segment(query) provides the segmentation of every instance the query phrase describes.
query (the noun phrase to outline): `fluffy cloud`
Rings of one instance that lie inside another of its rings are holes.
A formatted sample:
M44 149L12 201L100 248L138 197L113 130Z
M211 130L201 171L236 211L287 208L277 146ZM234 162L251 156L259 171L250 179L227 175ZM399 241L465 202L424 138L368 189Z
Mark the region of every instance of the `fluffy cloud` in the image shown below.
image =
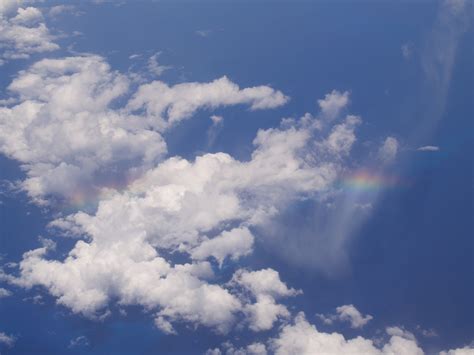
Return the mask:
M250 329L254 331L259 331L271 329L276 321L280 318L287 318L290 314L285 306L276 303L276 299L284 297L294 296L301 292L296 290L289 288L280 280L279 274L275 270L269 269L258 270L260 271L249 272L245 270L240 270L236 272L233 278L233 283L241 286L250 291L256 300L255 303L246 305L244 311L247 315Z
M266 346L262 343L253 343L249 345L244 348L235 348L231 343L227 342L222 345L223 350L218 348L214 349L210 349L204 354L209 355L267 355Z
M324 119L332 120L339 116L341 112L349 103L349 92L342 93L334 89L331 93L325 95L324 99L317 100L321 109L321 113Z
M370 315L362 315L356 307L352 305L344 305L336 308L336 314L322 315L324 314L316 314L325 324L331 324L335 321L342 321L349 322L352 328L361 328L366 325L369 321L374 318Z
M130 94L130 78L112 70L102 57L94 56L79 56L60 59L46 59L38 62L19 74L7 88L18 102L10 107L0 107L0 152L20 162L27 173L27 178L23 183L23 188L38 202L45 202L44 197L50 195L71 200L78 204L92 196L98 195L102 187L118 187L126 185L127 181L152 166L166 154L166 145L161 135L149 127L160 126L161 118L152 120L116 106L118 101ZM249 103L255 108L274 107L285 102L286 96L265 86L240 90L226 78L209 83L202 84L196 83L181 84L171 88L160 82L142 85L126 107L136 107L137 100L143 99L144 91L149 93L147 105L156 105L168 110L170 117L176 120L184 114L188 116L200 107ZM150 87L167 87L167 92L148 92Z
M444 351L440 352L440 355L473 355L474 353L474 347L467 346L463 348L452 349L447 351Z
M112 301L122 305L140 305L153 314L156 326L165 333L173 334L175 321L210 327L225 334L241 317L253 332L270 329L279 320L290 316L288 309L278 299L297 295L299 291L286 287L275 270L237 271L229 284L217 284L213 259L220 265L227 259L233 261L251 252L254 241L253 228L264 224L294 201L327 193L345 167L344 162L356 140L355 129L362 119L350 115L332 125L348 100L348 94L332 93L321 102L322 116L331 115L330 119L320 120L308 114L299 120L284 121L281 127L259 130L253 143L255 148L248 161L238 161L226 153L207 154L188 160L178 157L165 158L166 145L160 133L201 109L247 103L251 109L275 108L289 99L280 92L266 86L241 89L225 77L208 83L185 83L171 86L159 81L142 84L132 93L129 77L112 70L102 57L88 55L59 59L45 59L20 72L8 88L17 102L0 109L0 151L21 163L28 175L22 186L35 200L47 199L53 196L74 200L77 193L85 202L99 194L97 210L88 213L81 211L52 222L58 233L80 238L64 260L49 259L50 243L26 253L19 265L19 275L6 277L10 282L26 288L42 285L56 298L58 303L88 317L102 318L108 315L108 306ZM173 254L179 254L185 261L175 264Z
M191 116L196 111L201 108L207 108L214 109L218 107L241 104L249 104L252 110L275 108L285 104L289 99L281 92L273 89L267 86L259 86L241 89L226 77L222 77L209 83L186 83L178 84L172 87L162 82L157 81L147 84L142 85L129 102L127 108L131 111L145 110L146 114L155 121L155 125L160 129L176 123Z
M399 145L399 144L396 138L392 137L387 137L382 145L379 149L378 153L379 159L385 162L389 162L395 159L396 156L398 151Z
M54 38L43 21L42 13L39 9L32 7L21 8L23 1L2 1L0 8L0 64L9 59L27 58L34 53L49 52L57 49L60 47L53 42Z
M269 218L290 199L294 199L326 189L335 176L335 169L326 162L315 164L306 153L300 156L310 142L311 132L304 128L291 127L286 129L272 129L259 132L254 142L256 147L250 161L240 162L223 153L209 154L199 157L193 162L177 157L167 159L130 184L124 192L117 191L102 200L94 214L78 212L53 224L75 234L84 235L87 240L79 240L64 261L48 260L46 247L27 252L20 264L20 277L9 281L24 287L43 286L63 304L76 312L92 317L101 317L107 313L107 305L113 299L124 305L138 304L156 313L156 325L166 332L173 332L170 322L183 321L209 326L225 333L235 321L238 313L246 315L250 327L254 330L269 329L277 319L290 315L285 307L274 302L277 298L292 296L298 293L279 280L278 272L268 269L257 272L240 271L233 277L233 284L248 290L253 296L248 300L237 292L211 282L215 274L206 258L215 258L221 263L226 256L235 259L250 252L253 239L248 228ZM184 264L173 264L161 256L159 250L183 253L197 261ZM241 225L229 229L228 225Z
M9 347L13 346L15 342L15 337L11 336L8 335L3 332L0 332L0 344L3 344Z
M81 347L85 347L89 346L89 341L87 337L85 336L78 336L70 341L68 348L72 349L73 348Z
M12 293L8 290L4 288L0 288L0 298L8 297L12 295Z
M418 347L415 341L406 339L396 335L392 336L387 344L384 345L382 349L376 348L372 341L361 337L347 340L340 334L336 333L324 333L319 331L305 319L304 314L300 313L295 318L294 323L284 326L278 336L270 341L270 346L276 355L297 354L325 354L329 355L354 354L372 354L383 355L381 354L418 355L423 354L422 350Z
M102 58L95 56L83 56L60 59L46 59L38 62L25 71L21 72L9 86L10 93L18 97L19 103L11 107L0 107L0 151L23 164L28 176L22 185L32 198L40 200L45 196L50 195L73 199L82 193L96 193L94 186L98 184L108 169L121 170L122 175L116 183L126 178L127 171L134 166L148 166L153 163L166 152L166 144L158 133L141 128L137 118L127 115L111 108L112 102L128 91L128 78L111 70L109 66Z
M254 239L254 237L247 228L236 228L229 231L225 231L220 235L211 239L206 239L201 242L200 245L195 248L191 251L191 257L196 260L204 260L211 256L213 256L221 266L224 260L228 255L235 260L242 256L249 254L252 250Z

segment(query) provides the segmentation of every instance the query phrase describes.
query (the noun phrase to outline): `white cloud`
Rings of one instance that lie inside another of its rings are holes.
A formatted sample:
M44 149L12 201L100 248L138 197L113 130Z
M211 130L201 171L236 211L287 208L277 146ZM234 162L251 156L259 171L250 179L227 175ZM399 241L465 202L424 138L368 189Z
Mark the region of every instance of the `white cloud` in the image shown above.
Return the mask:
M244 348L235 348L234 345L229 342L222 343L222 352L219 348L211 349L206 351L205 355L263 355L267 355L267 352L265 344L256 342L249 345Z
M161 123L161 128L174 124L182 120L190 117L196 111L201 108L214 109L218 107L241 104L249 104L252 110L275 108L285 104L289 99L281 92L273 89L267 86L259 86L241 89L226 77L222 77L209 83L183 83L170 87L165 83L157 81L148 84L144 84L139 87L137 92L128 103L128 109L133 112L139 110L144 110L149 117Z
M341 321L349 321L352 328L361 328L366 325L369 321L373 319L372 315L367 315L363 316L353 305L342 305L344 306L337 307L336 310L338 317Z
M439 2L439 6L435 22L431 31L428 35L421 52L421 64L424 74L423 96L422 98L423 102L426 106L423 113L426 118L420 127L424 134L433 130L445 111L446 102L456 58L457 49L462 38L472 22L472 2L463 0L444 0Z
M4 288L0 288L0 298L8 297L12 295L12 292Z
M267 330L271 329L276 321L281 318L288 318L290 314L287 308L283 305L277 304L274 298L270 296L266 295L258 295L255 303L246 305L244 312L246 312L248 316L249 328L254 331L260 331Z
M162 316L157 316L159 317L155 318L155 323L156 327L166 334L171 334L176 335L177 333L174 328L172 324Z
M166 147L161 135L150 127L164 131L172 124L189 117L198 109L246 103L253 109L270 108L283 104L287 99L282 93L266 86L242 89L225 78L208 83L185 83L170 87L159 81L141 85L136 93L130 93L128 77L112 70L103 58L94 55L41 61L19 74L8 89L20 99L18 105L0 108L0 150L21 163L29 176L23 185L32 196L38 198L53 194L70 199L76 198L70 192L97 186L90 194L99 191L97 210L89 213L82 211L54 221L51 225L59 229L57 233L81 237L64 260L49 259L49 245L25 253L19 267L19 276L7 278L12 283L27 288L42 286L62 305L88 317L102 319L108 315L111 301L123 306L138 305L154 315L156 326L166 333L173 333L176 322L207 326L222 334L229 331L235 323L246 324L254 331L270 329L278 321L291 316L285 305L277 303L278 298L294 296L300 292L286 286L274 270L238 271L229 284L217 283L209 260L221 263L227 258L232 261L251 252L254 238L249 229L264 225L289 204L319 194L326 194L344 168L344 161L356 140L355 128L362 120L355 116L347 116L342 123L321 123L311 115L285 123L280 127L258 131L250 159L242 162L225 153L207 154L188 160L179 157L163 158ZM170 253L179 253L190 261L176 264L164 257ZM115 100L122 99L124 105L118 108ZM119 180L117 185L110 185L110 179Z
M378 153L379 159L385 162L389 162L394 160L396 158L399 147L399 144L396 138L392 137L387 137L382 145L379 149Z
M166 66L158 64L158 57L160 56L161 52L157 52L149 58L147 65L149 72L150 72L156 76L161 76L162 73L167 70L171 68L170 66Z
M393 327L388 327L386 328L386 332L387 334L392 336L396 336L410 340L415 340L415 338L414 334L406 330L402 327L392 326Z
M319 331L305 319L304 314L300 313L295 318L294 323L283 327L278 337L270 340L270 346L276 355L293 354L309 355L316 354L339 355L347 354L384 355L418 355L423 354L422 350L418 347L415 341L405 339L395 335L391 337L388 343L384 345L382 349L375 347L372 341L361 337L347 340L340 334L336 333L324 333Z
M361 119L357 116L351 116L351 115L346 118L344 122L340 124L334 126L330 134L321 146L324 149L335 155L340 156L347 156L350 152L353 145L356 142L355 127L361 123Z
M9 347L13 346L16 340L16 338L10 335L5 334L4 332L0 332L0 344L3 344Z
M191 257L196 260L204 260L211 256L214 256L221 266L225 258L229 256L231 259L236 260L240 257L247 255L252 251L254 237L247 228L236 228L229 231L225 231L220 235L211 239L206 238L195 248L191 252Z
M43 16L40 10L36 8L32 7L29 7L25 8L19 8L17 12L17 15L11 19L11 23L29 26L30 26L35 24L43 19Z
M426 146L422 146L418 148L417 147L417 151L426 151L431 152L438 151L441 149L437 146L434 146L428 145Z
M19 74L9 86L10 92L18 97L19 103L10 107L0 107L0 152L20 162L28 175L22 186L37 202L45 202L45 197L50 195L71 200L78 204L100 194L101 188L110 183L110 172L115 174L112 186L119 187L126 184L127 180L147 169L161 159L166 152L166 145L161 135L150 127L160 126L161 118L151 119L133 114L115 106L117 100L130 94L130 78L112 70L102 57L94 56L80 56L60 59L46 59L38 62ZM202 105L218 106L247 102L258 108L275 106L278 100L286 100L285 95L264 86L239 90L237 86L226 79L221 79L211 83L193 83L181 84L171 88L160 82L142 85L131 101L136 102L142 95L147 85L166 87L169 92L150 97L151 102L157 105L163 100L162 110L176 112L169 115L175 119L186 112L186 118ZM227 91L223 93L219 91L222 84ZM201 100L199 93L209 98Z
M158 133L142 128L136 117L124 114L111 108L112 102L127 92L129 80L124 76L111 70L102 58L94 56L84 56L59 59L46 59L38 62L25 71L21 72L9 86L9 90L21 100L16 106L0 108L0 151L23 164L28 176L22 185L32 198L42 201L44 196L51 195L63 198L72 199L98 193L94 186L102 179L107 170L120 168L123 175L118 177L118 183L127 177L127 168L150 165L166 152L166 144Z
M366 325L369 321L374 318L370 315L362 315L356 307L352 305L346 305L340 306L336 308L336 314L330 314L326 315L322 314L316 314L316 316L322 320L326 324L332 324L336 321L349 322L351 327L355 329L360 328Z
M442 351L441 350L440 355L474 355L474 347L468 346L466 346L466 347L448 350L446 351Z
M232 282L243 287L251 292L256 301L252 304L247 304L244 309L249 323L249 328L254 331L261 331L271 329L277 320L283 318L287 318L291 315L285 306L276 303L276 299L298 295L301 292L287 287L280 279L278 272L271 269L264 269L259 271L249 272L245 270L240 270L235 273Z
M349 92L344 92L342 93L334 89L331 93L325 95L324 99L319 99L318 103L320 107L323 118L330 120L333 120L339 116L341 112L349 103Z
M211 30L197 30L196 29L195 34L201 37L207 37L212 34L213 31Z
M252 271L240 270L235 273L232 281L248 289L255 295L269 295L276 298L294 296L302 292L288 287L287 285L280 280L279 274L277 271L268 268L257 271Z
M70 341L68 348L73 349L71 348L81 347L85 347L89 346L89 341L87 337L85 336L78 336Z
M410 43L404 43L401 47L402 56L407 60L410 59L413 53L413 45Z
M224 124L224 119L222 116L216 115L211 115L210 118L212 122L212 125L208 128L207 133L207 139L208 147L212 146L214 143L218 135L222 129Z
M66 5L62 4L60 5L56 5L50 8L48 13L49 13L50 16L55 17L67 12L69 12L77 15L81 13L78 10L77 12L76 6L72 5Z
M13 59L28 58L31 54L52 51L60 47L54 42L54 36L50 34L49 30L43 20L42 12L38 8L31 7L21 8L22 1L2 1L0 8L0 65L7 60Z

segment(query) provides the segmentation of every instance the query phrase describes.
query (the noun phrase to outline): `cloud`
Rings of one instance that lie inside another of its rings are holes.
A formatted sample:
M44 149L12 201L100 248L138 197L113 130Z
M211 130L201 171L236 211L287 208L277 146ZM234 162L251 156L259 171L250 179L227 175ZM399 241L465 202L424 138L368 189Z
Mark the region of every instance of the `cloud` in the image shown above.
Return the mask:
M85 336L78 336L70 341L68 348L73 349L71 348L82 347L88 347L90 343L89 342L88 338Z
M278 317L286 314L282 306L275 305L270 298L289 296L296 293L279 281L278 274L269 270L259 273L238 273L238 283L253 292L257 305L248 308L242 305L242 300L223 287L209 282L214 275L208 261L172 265L159 254L157 250L186 253L197 258L216 257L221 260L226 256L246 254L250 246L250 236L245 226L259 223L273 214L275 209L287 200L325 187L333 175L326 167L306 166L297 152L309 142L310 135L305 130L292 129L260 131L255 140L256 148L249 162L240 162L223 153L204 155L191 162L176 157L166 160L132 183L126 191L115 193L100 202L97 211L92 216L81 211L63 220L62 227L87 235L89 241L78 241L64 261L46 259L47 248L43 247L26 253L20 265L21 277L10 281L25 288L41 284L64 305L76 312L92 317L101 317L112 298L124 305L141 305L150 310L157 309L157 316L167 321L184 321L208 326L225 333L236 320L236 313L249 314L254 329L266 328ZM241 228L227 230L227 223L240 223ZM272 313L268 320L262 321L262 314Z
M418 148L417 147L417 151L426 151L431 152L438 151L441 149L437 146L433 146L427 145L429 146L422 146Z
M6 277L10 283L26 288L41 286L57 299L57 303L87 317L101 320L109 315L111 304L141 306L154 317L157 328L168 334L175 332L174 324L178 322L209 327L220 333L226 333L236 324L245 324L253 331L269 330L275 323L290 318L290 312L279 300L300 293L282 283L276 270L266 269L257 271L237 270L229 283L218 278L213 263L232 262L252 252L255 236L251 231L273 225L273 219L293 204L309 198L323 201L339 190L335 186L339 177L347 170L346 161L356 140L355 130L362 120L352 115L332 121L307 115L298 120L285 120L280 127L259 130L253 142L254 149L249 159L240 161L225 153L205 154L190 160L179 157L165 158L166 146L161 134L180 121L189 118L199 109L248 103L251 109L273 108L284 104L289 98L266 85L241 89L225 77L208 83L186 83L170 86L158 80L140 85L135 92L130 89L130 78L110 68L102 57L86 55L60 59L44 59L21 72L8 87L20 102L0 109L0 151L23 164L28 176L22 185L33 198L50 200L54 196L74 200L78 191L85 204L94 195L97 207L88 211L79 203L77 212L53 221L50 225L57 234L79 238L64 260L51 258L50 243L25 253L20 263L18 276ZM337 216L344 216L345 205L355 206L356 198L345 201ZM183 261L176 263L172 256L178 254ZM335 112L330 104L325 112Z
M191 115L202 106L211 107L244 103L249 103L254 108L274 107L284 103L287 99L282 93L265 86L241 89L225 78L209 83L186 83L170 87L158 81L140 86L126 107L117 107L116 102L131 95L130 78L112 69L101 56L77 56L59 59L43 59L19 74L8 87L10 93L18 98L19 102L10 107L0 107L0 152L20 162L28 177L21 185L37 203L46 203L49 196L68 200L80 205L94 196L100 196L102 188L110 184L115 187L125 186L126 182L158 162L167 151L165 141L155 128L167 129L163 118L131 113L128 108L139 109L138 100L155 114L168 112L170 119L176 122ZM164 89L161 93L148 91L157 87ZM109 175L112 171L115 178L111 183Z
M319 99L318 104L320 107L322 116L326 119L331 120L335 119L341 112L349 103L349 92L344 92L342 93L334 89L331 93L325 95L324 99Z
M196 260L204 260L211 256L212 256L219 262L219 266L223 264L225 258L229 256L231 259L236 260L240 257L247 255L252 251L254 241L254 237L247 228L236 228L229 231L225 231L220 235L211 239L205 239L195 248L191 252L191 257Z
M2 332L0 332L0 344L6 345L8 347L12 347L14 344L16 340L16 338L12 336L10 336Z
M461 40L463 35L469 27L472 20L472 2L463 0L444 0L440 2L436 19L432 29L427 38L421 53L421 63L424 75L424 85L423 89L425 106L426 104L425 120L420 128L425 132L431 132L443 114L445 109L447 96L450 84L458 46Z
M269 341L271 349L276 355L291 354L332 354L336 355L349 354L391 354L418 355L424 353L417 345L415 341L406 339L396 335L391 336L389 342L384 345L382 349L375 347L372 341L361 337L347 340L340 334L336 333L325 333L318 331L316 327L307 322L303 313L299 313L294 319L294 323L284 326L278 336Z
M48 12L49 16L56 17L62 14L67 13L74 13L72 14L77 15L81 14L81 12L77 10L76 6L72 5L66 5L62 4L60 5L56 5L51 7Z
M393 326L391 327L387 327L386 330L387 335L396 336L406 339L415 341L414 340L416 339L414 335L410 332L406 330L402 327Z
M413 53L413 44L409 43L404 43L401 47L401 51L403 58L407 60L411 58Z
M4 288L0 288L0 298L3 298L8 297L12 295L12 292Z
M249 272L245 270L240 270L235 273L232 282L237 285L239 285L251 292L256 301L255 303L250 303L245 306L244 311L247 315L250 329L254 331L261 331L271 329L276 321L281 318L288 318L290 314L286 307L281 304L277 304L276 300L283 297L294 296L302 292L287 287L280 279L278 272L271 269L264 269L259 271Z
M372 315L367 315L363 316L353 305L342 305L344 306L336 307L336 311L338 315L338 319L342 321L348 321L352 328L361 328L366 325L369 321L373 319Z
M440 355L473 355L474 353L474 347L468 346L466 346L466 347L448 350L446 351L442 351L441 350Z
M216 115L211 115L210 118L212 122L212 125L208 128L207 133L207 139L208 147L211 147L214 143L218 135L222 129L224 124L224 119L222 116Z
M43 20L43 16L41 12L38 8L30 7L20 7L21 2L17 1L4 1L0 8L0 65L9 60L29 58L31 54L54 51L60 48L54 41L54 36L50 34L49 30Z
M392 161L396 158L399 147L399 144L396 138L392 137L387 137L384 142L382 146L379 149L378 153L379 159L383 161L384 162L388 162Z
M367 315L363 316L360 312L355 306L351 305L344 305L336 308L336 314L322 315L324 314L317 314L318 318L319 318L326 324L333 324L334 321L349 322L351 327L352 328L356 329L364 327L369 321L373 319L372 315Z
M321 147L334 154L340 156L347 156L356 140L355 129L356 126L361 123L361 119L356 116L347 116L345 122L337 125L333 128L330 134L321 146Z
M201 37L207 37L211 35L213 31L211 30L197 30L196 29L195 34Z
M229 342L225 342L227 343L222 344L223 352L218 348L206 350L208 351L204 354L206 355L263 355L267 355L267 350L265 344L257 342L249 345L244 348L236 348Z
M139 110L144 110L149 117L166 127L174 124L193 115L197 110L202 108L213 109L219 107L242 104L249 104L252 110L267 109L275 108L283 105L290 99L282 93L267 86L259 86L241 89L225 76L209 83L183 83L170 87L165 83L157 81L147 84L141 85L128 103L127 108L132 112Z
M162 65L159 64L157 59L161 54L161 52L157 52L148 59L147 67L148 67L149 72L150 72L156 76L161 76L162 73L167 70L171 68L170 66L166 66Z

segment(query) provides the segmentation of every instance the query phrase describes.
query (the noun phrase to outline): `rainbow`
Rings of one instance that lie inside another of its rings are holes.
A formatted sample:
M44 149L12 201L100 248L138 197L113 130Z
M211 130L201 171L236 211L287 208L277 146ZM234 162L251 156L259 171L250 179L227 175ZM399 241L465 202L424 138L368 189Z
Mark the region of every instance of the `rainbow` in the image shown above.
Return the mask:
M401 182L399 178L395 176L389 176L381 174L378 172L373 172L365 169L356 171L348 175L343 178L340 185L345 189L356 191L364 191L368 192L373 191L377 191L381 189L389 188L393 188L401 184Z

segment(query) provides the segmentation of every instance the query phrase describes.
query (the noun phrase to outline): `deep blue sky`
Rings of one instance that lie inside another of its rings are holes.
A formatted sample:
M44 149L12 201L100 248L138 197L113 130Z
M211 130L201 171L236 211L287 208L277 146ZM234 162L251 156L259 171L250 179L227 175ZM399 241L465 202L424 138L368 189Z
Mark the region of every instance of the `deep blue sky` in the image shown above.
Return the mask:
M122 6L84 4L79 7L84 13L79 16L67 13L49 23L49 27L67 32L80 31L83 35L59 40L63 48L47 57L63 57L70 43L75 51L102 54L116 70L127 71L132 62L128 57L136 53L148 56L160 50L159 64L173 66L160 78L170 84L187 81L209 81L225 75L242 87L267 84L292 97L288 104L275 110L251 111L242 106L216 110L225 118L225 123L213 146L207 146L205 133L209 125L208 112L201 112L166 135L170 154L191 158L200 153L224 151L239 159L248 159L252 150L252 141L258 129L277 126L281 118L316 111L316 100L334 89L351 92L350 111L363 117L359 140L376 146L387 135L395 136L401 144L398 160L391 169L408 183L385 191L374 212L352 238L349 248L349 266L341 272L331 275L315 267L305 267L292 262L264 240L257 241L255 252L244 260L251 269L271 267L279 271L282 279L292 287L304 290L304 294L288 301L291 310L304 310L308 319L322 330L341 332L350 338L359 334L369 338L388 325L401 325L413 332L426 353L463 346L473 341L474 325L473 157L474 146L472 93L474 89L472 25L459 41L444 111L433 129L421 125L431 114L423 101L424 76L419 59L437 15L438 2L354 1L283 1L175 3L127 3ZM0 331L17 336L18 340L12 349L0 349L7 354L155 354L159 353L194 354L219 345L227 339L204 328L194 330L178 325L179 336L166 336L157 330L141 308L131 308L126 318L115 315L101 322L88 320L60 306L42 289L23 290L2 284L15 294L0 300ZM2 263L19 261L23 253L38 246L37 236L49 234L44 228L56 211L38 209L23 193L9 193L0 197L0 248ZM352 304L375 318L360 332L347 327L324 325L315 317L315 313L331 313L337 305ZM9 62L0 67L0 85L2 92L17 72L43 56L36 55L27 60ZM305 230L311 229L312 209L309 202L288 213L289 223ZM25 177L17 162L0 155L0 179L12 181ZM234 343L242 345L273 333L255 336L247 331L228 336ZM70 340L85 335L91 344L68 349ZM434 329L439 336L428 338L417 333L417 325L425 329ZM72 240L59 241L59 255L71 249ZM418 152L415 148L426 145L440 146L438 152ZM409 42L413 52L409 59L403 58L401 46ZM44 295L42 304L35 304L31 298L38 294ZM209 31L205 37L195 34L198 30Z

